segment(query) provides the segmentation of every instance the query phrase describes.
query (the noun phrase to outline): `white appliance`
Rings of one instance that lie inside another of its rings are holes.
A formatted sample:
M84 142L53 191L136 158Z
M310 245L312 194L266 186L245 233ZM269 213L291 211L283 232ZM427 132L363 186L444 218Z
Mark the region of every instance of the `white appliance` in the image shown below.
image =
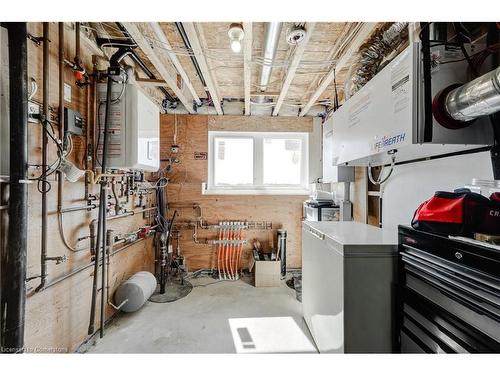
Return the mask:
M120 100L110 106L110 113L108 157L108 167L114 169L133 169L149 171L158 171L160 163L160 113L157 105L152 101L133 83L127 83L124 88L119 82L112 85L112 98L120 98ZM105 116L106 84L98 84L99 117L99 127L100 131L98 151L98 160L102 159L103 133Z
M340 222L303 222L302 231L302 301L304 318L318 348L321 353L388 353L393 352L394 288L397 254L397 232L385 230L358 222Z
M308 200L303 203L303 214L304 220L309 221L338 221L340 218L340 207L332 202L334 201L326 202L321 202Z
M334 142L333 120L331 117L323 123L323 174L322 181L323 183L354 182L355 178L354 173L354 167L344 166L337 166L337 160L334 156L333 150Z
M333 124L333 164L361 166L389 164L392 157L386 152L396 149L396 162L456 152L492 144L493 138L491 127L487 119L479 119L469 127L458 130L446 129L434 120L432 126L432 142L424 143L424 91L421 47L419 42L413 42L364 86L341 106L331 117ZM455 63L445 64L437 64L432 71L432 97L451 84L467 82L467 61L460 61ZM452 60L457 58L457 51L442 46L432 47L432 55L443 60ZM472 54L477 49L484 46L468 47Z

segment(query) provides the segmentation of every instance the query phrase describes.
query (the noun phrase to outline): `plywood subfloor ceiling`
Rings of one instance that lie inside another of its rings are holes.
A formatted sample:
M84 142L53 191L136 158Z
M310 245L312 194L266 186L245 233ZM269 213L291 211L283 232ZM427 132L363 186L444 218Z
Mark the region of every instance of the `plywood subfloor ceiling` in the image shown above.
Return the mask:
M192 105L199 97L204 104L194 112L210 114L282 115L292 116L315 115L330 108L336 95L342 100L346 74L355 56L359 46L384 24L380 23L357 23L335 22L329 23L283 22L275 58L272 62L272 72L266 90L261 92L259 85L263 63L263 52L265 36L265 22L242 23L245 33L241 53L232 52L228 35L230 22L181 23L187 32L191 47L187 48L175 23L162 21L159 25L165 38L159 38L152 23L138 23L124 24L125 33L116 23L91 23L89 29L99 36L134 41L138 44L137 52L160 82L140 82L143 87L156 95L158 100L162 98L157 85L162 85L175 98L180 99L177 109L170 108L170 112L193 113ZM289 45L286 40L288 34L295 26L303 26L309 35L300 45ZM204 86L191 58L198 62L207 86ZM209 94L222 104L221 110L208 101ZM168 84L169 78L174 79L176 88ZM138 72L138 79L148 78L143 74ZM177 66L172 59L178 59Z

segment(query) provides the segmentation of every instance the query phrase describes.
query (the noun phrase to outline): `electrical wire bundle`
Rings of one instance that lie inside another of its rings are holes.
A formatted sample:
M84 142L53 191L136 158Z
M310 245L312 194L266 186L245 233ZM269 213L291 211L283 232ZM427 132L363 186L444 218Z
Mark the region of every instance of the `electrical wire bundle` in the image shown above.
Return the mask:
M41 175L32 180L37 180L37 188L40 193L46 193L50 191L51 187L50 182L46 180L46 178L56 172L60 165L63 159L64 151L62 146L57 138L56 139L55 131L51 122L47 119L41 119L42 131L53 141L56 146L57 150L57 160L51 164L48 168L43 171Z

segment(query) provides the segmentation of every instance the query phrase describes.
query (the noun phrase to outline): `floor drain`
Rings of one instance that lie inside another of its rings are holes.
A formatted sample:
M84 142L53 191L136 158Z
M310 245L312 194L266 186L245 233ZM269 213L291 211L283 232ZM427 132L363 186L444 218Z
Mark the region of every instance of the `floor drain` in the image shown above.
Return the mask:
M166 283L165 291L164 295L159 293L159 285L154 293L149 299L149 301L157 303L162 303L173 302L180 299L185 297L192 291L193 287L189 281L185 280L171 280Z

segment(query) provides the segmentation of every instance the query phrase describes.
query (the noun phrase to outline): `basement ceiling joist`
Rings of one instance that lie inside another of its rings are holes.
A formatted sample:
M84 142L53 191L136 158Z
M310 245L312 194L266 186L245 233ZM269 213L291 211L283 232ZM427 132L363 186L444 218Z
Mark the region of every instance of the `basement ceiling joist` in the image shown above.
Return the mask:
M186 33L184 38L177 24L170 22L160 22L153 26L149 23L133 23L142 37L135 35L141 47L135 50L158 79L143 81L144 75L138 72L139 81L144 88L154 92L159 88L168 89L173 96L177 96L184 106L179 106L178 110L193 113L193 101L200 105L198 112L224 114L222 103L228 104L225 112L257 116L310 116L329 109L336 95L342 102L343 90L349 65L360 47L381 24L330 22L305 23L301 22L283 22L269 83L265 92L259 92L260 71L263 63L262 54L264 44L265 22L243 22L244 35L242 52L236 53L231 50L228 32L231 22L221 22L181 23ZM287 42L287 35L299 24L304 25L308 32L307 39L297 46L290 46ZM110 34L103 37L123 37L119 30L110 23L94 23L95 28L100 34L104 31ZM206 105L205 98L213 100L213 105ZM171 76L166 80L164 75ZM193 56L196 60L193 65Z
M245 115L249 116L251 113L251 78L252 68L251 66L252 58L253 26L251 22L244 22L243 25L244 35L245 33L244 40L243 52L244 56L244 89L245 111Z
M191 22L184 22L183 25L190 42L194 54L197 60L205 80L213 102L213 104L216 110L217 114L222 115L223 113L221 105L221 101L219 97L217 87L213 78L204 54L202 46L195 24Z
M136 23L123 22L123 25L126 29L128 33L135 41L139 47L144 53L156 69L184 106L188 113L193 114L195 113L191 104L182 91L177 85L176 77L174 77L170 74L161 60L143 35L139 30Z
M314 22L308 22L306 28L306 35L299 45L295 48L291 62L287 70L286 74L280 94L276 102L272 115L277 116L286 97L291 84L295 76L296 71L303 56L308 43L314 30L315 24Z
M200 99L187 74L179 60L176 54L172 52L172 47L167 37L158 22L150 22L150 25L153 31L159 42L163 44L164 48L168 49L167 53L172 63L175 67L183 80L184 84L186 85L197 105L201 105Z
M335 78L336 73L342 70L348 63L354 54L358 51L360 47L365 41L375 30L377 26L377 23L362 23L355 37L351 40L347 49L339 58L337 62L327 75L325 77L320 85L310 98L307 104L301 110L300 116L305 116L321 95Z

